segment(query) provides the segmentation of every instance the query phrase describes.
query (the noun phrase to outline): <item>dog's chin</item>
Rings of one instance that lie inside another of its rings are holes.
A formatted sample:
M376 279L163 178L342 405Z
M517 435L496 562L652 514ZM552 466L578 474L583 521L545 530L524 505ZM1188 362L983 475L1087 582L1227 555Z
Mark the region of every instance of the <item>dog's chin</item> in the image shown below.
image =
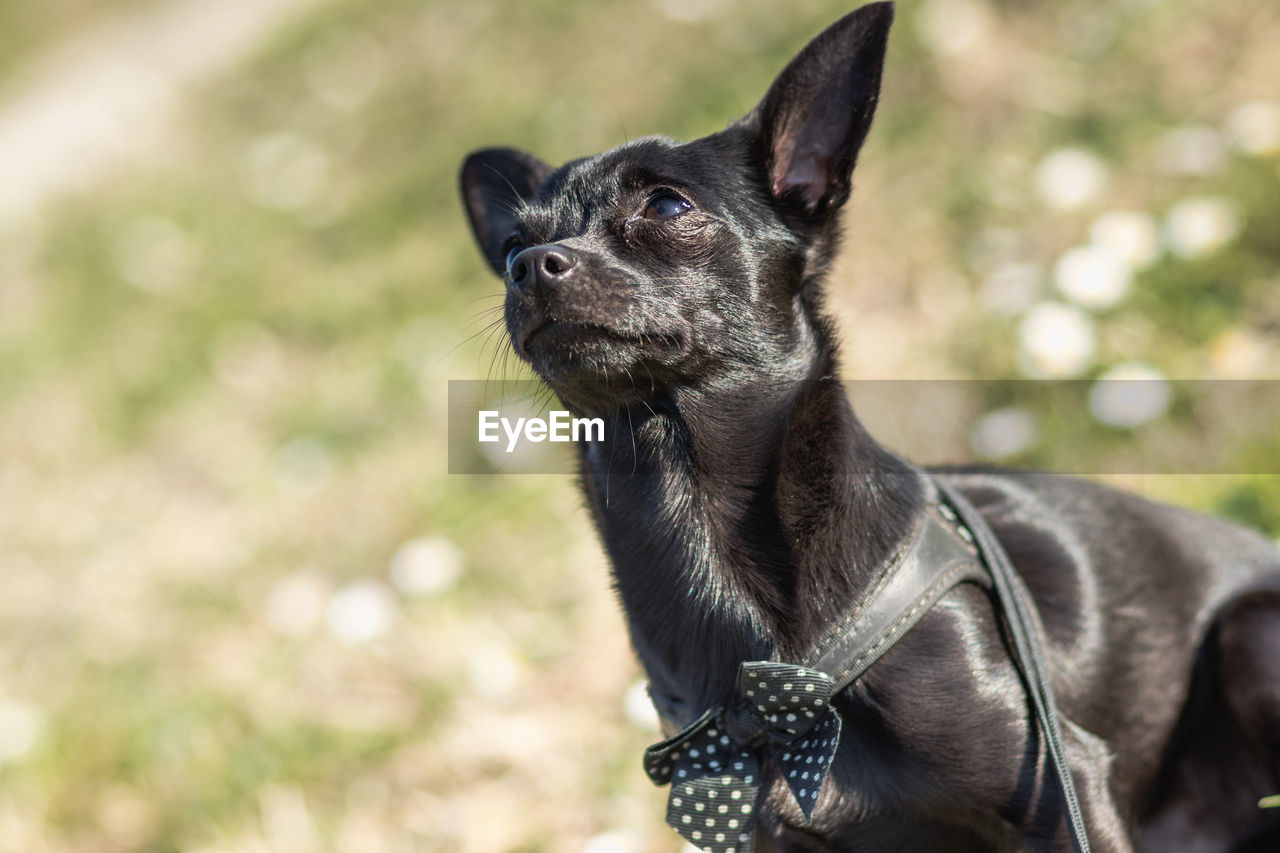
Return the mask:
M649 400L661 393L682 350L681 339L672 335L629 335L600 325L547 321L520 337L516 352L530 364L536 374L565 402L582 411L601 412Z

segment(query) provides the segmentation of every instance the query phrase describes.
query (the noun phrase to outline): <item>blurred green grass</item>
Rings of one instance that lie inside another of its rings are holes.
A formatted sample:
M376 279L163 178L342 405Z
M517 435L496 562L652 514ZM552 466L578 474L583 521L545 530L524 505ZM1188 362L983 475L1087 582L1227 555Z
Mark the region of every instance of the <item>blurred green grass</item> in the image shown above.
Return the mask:
M776 3L346 2L315 4L234 73L191 91L163 155L61 200L0 241L4 310L0 316L0 557L11 586L0 612L0 848L19 850L581 850L677 850L661 821L663 796L639 772L639 750L654 736L626 715L622 696L637 674L599 555L569 477L449 477L443 438L447 379L522 375L485 328L501 305L455 200L456 165L471 147L513 143L557 162L652 132L687 138L711 131L750 108L788 57L850 4L800 0L781 13ZM1163 248L1113 306L1079 309L1098 341L1081 377L1136 359L1171 378L1269 376L1280 373L1280 178L1276 153L1244 151L1225 129L1241 104L1272 98L1280 16L1270 2L900 3L879 117L859 169L847 250L832 284L851 377L1020 376L1019 325L1036 303L1069 301L1051 287L1052 266L1106 209L1137 210L1164 232L1170 210L1188 198L1226 199L1240 226L1220 247L1185 257ZM1130 476L1125 485L1280 532L1280 478ZM21 82L21 70L101 12L134 5L63 2L0 9L0 93ZM1110 175L1097 196L1076 207L1055 207L1037 192L1038 168L1064 146L1088 151ZM1222 149L1208 170L1160 165L1171 130L1210 127ZM1090 413L1040 417L1041 442L1010 460L1051 466L1054 437L1070 438ZM990 298L990 280L1013 263L1041 266L1014 309ZM1242 470L1275 471L1280 446L1240 446ZM393 566L412 565L433 583L405 581Z

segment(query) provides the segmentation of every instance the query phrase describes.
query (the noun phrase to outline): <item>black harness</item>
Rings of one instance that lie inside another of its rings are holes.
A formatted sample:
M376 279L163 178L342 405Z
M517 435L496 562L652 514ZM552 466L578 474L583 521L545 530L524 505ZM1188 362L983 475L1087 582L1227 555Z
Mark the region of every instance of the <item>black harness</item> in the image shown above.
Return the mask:
M830 700L852 684L956 585L969 581L993 591L1002 612L1013 657L1033 706L1064 797L1075 853L1090 853L1089 841L1066 759L1056 707L1040 647L1041 626L1035 606L999 542L975 508L954 489L934 479L941 500L927 507L860 605L827 632L801 665L766 661L740 663L735 701L731 705L710 708L690 722L680 699L652 689L652 699L667 727L684 724L677 733L645 751L645 769L656 784L671 784L666 820L691 844L710 853L752 853L761 759L768 752L806 817L810 818L838 744L842 720Z

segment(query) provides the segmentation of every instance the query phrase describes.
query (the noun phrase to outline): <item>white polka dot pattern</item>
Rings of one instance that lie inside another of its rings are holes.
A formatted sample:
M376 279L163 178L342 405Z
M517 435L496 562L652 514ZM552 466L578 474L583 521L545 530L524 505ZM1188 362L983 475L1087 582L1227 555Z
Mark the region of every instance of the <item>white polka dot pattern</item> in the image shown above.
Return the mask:
M841 721L838 714L833 711L822 716L820 722L806 736L792 744L785 751L773 750L781 772L806 816L810 818L817 801L821 782L825 777L839 740Z
M739 704L732 709L712 708L674 736L646 750L645 769L656 785L672 784L666 821L697 848L714 853L752 853L753 833L759 786L761 752L769 751L806 817L811 817L824 779L838 745L841 723L839 715L828 706L835 681L825 673L799 666L769 662L748 662L740 665L738 682Z

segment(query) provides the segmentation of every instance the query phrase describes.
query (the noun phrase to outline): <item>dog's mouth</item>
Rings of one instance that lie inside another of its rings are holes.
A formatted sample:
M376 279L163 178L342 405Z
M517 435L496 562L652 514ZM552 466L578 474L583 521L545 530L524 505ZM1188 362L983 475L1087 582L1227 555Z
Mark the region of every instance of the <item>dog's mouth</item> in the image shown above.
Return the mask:
M563 321L547 318L535 324L524 336L520 346L527 352L531 352L535 349L541 349L571 346L593 338L621 343L637 342L630 338L602 325L582 322Z
M611 382L643 376L647 379L673 365L683 350L683 343L678 335L665 332L630 331L589 321L559 319L547 316L530 322L512 338L517 353L528 362L538 374L548 381L597 379Z
M656 353L680 348L679 336L663 332L638 332L626 331L602 324L588 321L558 319L548 316L527 324L526 329L515 338L518 342L517 351L526 356L569 354L577 350L607 346L635 348L646 353Z

